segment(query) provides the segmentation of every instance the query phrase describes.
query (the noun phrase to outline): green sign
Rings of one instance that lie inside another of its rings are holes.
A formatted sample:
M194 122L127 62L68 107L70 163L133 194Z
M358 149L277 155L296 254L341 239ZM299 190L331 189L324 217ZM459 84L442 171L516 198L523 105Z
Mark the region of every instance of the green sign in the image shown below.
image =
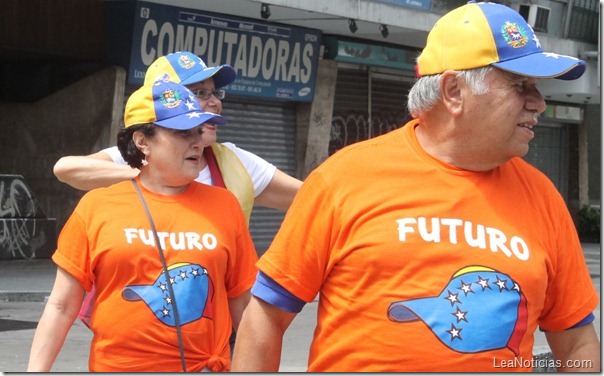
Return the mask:
M344 40L329 36L324 38L325 44L325 49L324 58L344 62L364 65L385 67L409 70L414 70L416 57L419 51L377 44L369 44Z

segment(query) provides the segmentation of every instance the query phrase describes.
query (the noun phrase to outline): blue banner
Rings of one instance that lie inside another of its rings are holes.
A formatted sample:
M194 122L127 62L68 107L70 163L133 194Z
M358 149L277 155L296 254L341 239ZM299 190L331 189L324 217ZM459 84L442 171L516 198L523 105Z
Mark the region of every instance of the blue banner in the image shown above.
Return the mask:
M416 9L425 11L429 11L432 6L432 0L373 0L374 2L378 2L387 3L403 7Z
M135 13L132 50L128 75L128 83L134 85L142 85L147 67L157 58L175 51L189 51L201 57L209 67L229 63L238 73L237 81L226 87L228 93L277 99L308 102L312 101L321 40L321 31L262 22L226 15L210 13L198 10L169 6L161 4L139 1Z

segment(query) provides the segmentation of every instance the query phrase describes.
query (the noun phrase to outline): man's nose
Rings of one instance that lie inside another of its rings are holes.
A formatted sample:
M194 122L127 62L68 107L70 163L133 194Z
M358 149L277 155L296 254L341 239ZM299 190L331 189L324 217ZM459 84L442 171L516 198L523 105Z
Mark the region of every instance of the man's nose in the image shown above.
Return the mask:
M532 111L536 111L539 114L543 113L546 108L546 103L544 98L538 89L535 86L528 95L527 98L526 108Z

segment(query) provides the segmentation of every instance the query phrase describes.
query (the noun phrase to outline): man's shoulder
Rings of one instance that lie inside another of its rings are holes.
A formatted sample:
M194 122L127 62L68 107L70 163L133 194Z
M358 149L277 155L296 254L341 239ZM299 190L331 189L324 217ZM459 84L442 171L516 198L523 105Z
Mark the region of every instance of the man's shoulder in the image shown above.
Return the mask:
M403 136L403 128L399 128L394 130L367 140L363 140L346 146L332 154L324 163L330 164L349 163L353 160L357 163L371 163L369 164L380 163L384 159L390 158L392 153L404 152L405 146L401 144Z
M530 189L536 192L547 193L551 193L558 196L558 190L552 180L543 172L533 165L521 158L515 157L500 167L505 174L514 175L507 177L512 181L522 184L525 188Z

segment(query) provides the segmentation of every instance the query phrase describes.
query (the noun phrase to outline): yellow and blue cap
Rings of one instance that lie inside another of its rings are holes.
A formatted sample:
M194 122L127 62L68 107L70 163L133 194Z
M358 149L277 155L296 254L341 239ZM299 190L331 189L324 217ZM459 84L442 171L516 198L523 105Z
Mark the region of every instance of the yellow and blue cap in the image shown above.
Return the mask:
M491 65L500 69L524 76L539 78L554 78L566 80L578 79L586 71L586 61L569 56L543 52L538 38L530 26L521 15L509 7L500 4L471 1L464 5L451 11L438 20L428 35L427 43L418 59L416 68L418 77L442 73L446 70L467 70Z
M229 65L223 65L212 67L207 67L203 60L193 53L179 51L161 57L155 60L147 69L144 82L146 84L159 80L176 82L187 85L203 81L211 77L214 79L214 83L216 88L224 87L235 81L237 75L235 70Z
M156 81L152 84L145 84L130 96L125 106L124 123L126 128L135 125L153 123L168 128L179 130L187 130L204 123L223 125L228 121L218 114L203 111L199 105L194 94L183 85L173 82Z

